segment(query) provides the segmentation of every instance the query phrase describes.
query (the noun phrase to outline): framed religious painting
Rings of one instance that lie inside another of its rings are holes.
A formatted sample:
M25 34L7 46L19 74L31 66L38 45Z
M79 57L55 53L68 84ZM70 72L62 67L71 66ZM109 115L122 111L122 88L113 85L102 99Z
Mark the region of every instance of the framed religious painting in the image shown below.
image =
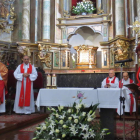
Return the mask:
M60 51L54 51L53 54L53 69L60 69Z
M109 50L106 48L102 48L102 68L109 68Z
M61 58L60 56L61 61L61 65L60 63L61 69L68 69L70 66L70 51L66 50L62 50L61 53Z

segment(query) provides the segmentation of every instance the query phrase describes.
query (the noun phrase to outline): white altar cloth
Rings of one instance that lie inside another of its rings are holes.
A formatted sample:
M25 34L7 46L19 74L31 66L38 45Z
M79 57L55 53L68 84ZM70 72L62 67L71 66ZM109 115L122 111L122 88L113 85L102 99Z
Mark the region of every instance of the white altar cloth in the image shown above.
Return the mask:
M40 89L37 99L36 104L38 108L39 111L41 105L42 106L59 106L57 105L65 106L69 106L73 105L74 101L79 102L79 99L77 99L77 93L82 93L85 99L82 100L82 103L85 103L87 107L91 105L91 104L95 104L98 103L97 90L92 88L60 88L56 89ZM74 97L76 98L73 98Z
M78 92L84 93L84 97L86 97L86 99L84 99L83 98L82 103L84 103L88 106L87 107L93 104L99 103L99 108L117 108L118 106L120 95L120 89L118 88L108 88L110 89L100 88L96 89L92 88L65 88L51 89L47 89L43 88L45 89L40 89L37 99L36 104L39 110L40 108L40 106L57 106L59 105L64 106L68 106L72 105L74 101L78 102L79 101L78 99L76 100ZM72 98L75 97L76 97L76 98Z
M118 106L118 105L120 98L120 88L98 88L97 93L98 91L98 96L99 102L100 104L99 103L99 108L117 108ZM125 90L121 91L124 92L124 91Z

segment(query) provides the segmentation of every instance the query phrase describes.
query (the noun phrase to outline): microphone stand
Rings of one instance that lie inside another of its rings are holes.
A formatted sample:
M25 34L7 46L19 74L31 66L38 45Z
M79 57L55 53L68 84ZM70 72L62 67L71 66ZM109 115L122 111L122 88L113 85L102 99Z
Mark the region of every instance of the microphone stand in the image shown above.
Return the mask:
M121 121L121 116L122 104L123 102L123 140L125 140L125 118L124 114L125 110L125 97L122 97L122 67L124 66L124 62L122 62L121 65L121 82L120 95L120 119Z

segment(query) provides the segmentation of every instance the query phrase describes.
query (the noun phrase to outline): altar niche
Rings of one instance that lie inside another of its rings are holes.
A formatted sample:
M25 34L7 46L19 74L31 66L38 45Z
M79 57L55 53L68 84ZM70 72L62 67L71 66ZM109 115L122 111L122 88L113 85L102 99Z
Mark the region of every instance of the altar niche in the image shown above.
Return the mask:
M77 61L76 65L77 67L75 68L96 68L96 63L97 51L98 47L91 46L85 45L80 46L82 45L78 46L75 46L74 48L77 52Z

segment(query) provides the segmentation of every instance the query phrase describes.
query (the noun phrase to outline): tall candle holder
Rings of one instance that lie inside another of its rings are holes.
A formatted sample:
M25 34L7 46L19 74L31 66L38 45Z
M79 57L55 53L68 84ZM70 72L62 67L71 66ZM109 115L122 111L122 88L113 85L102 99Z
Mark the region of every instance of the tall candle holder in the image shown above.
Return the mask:
M47 89L51 89L51 75L49 73L46 77L47 84L46 87Z
M56 74L53 74L52 77L52 89L57 89L57 81Z

